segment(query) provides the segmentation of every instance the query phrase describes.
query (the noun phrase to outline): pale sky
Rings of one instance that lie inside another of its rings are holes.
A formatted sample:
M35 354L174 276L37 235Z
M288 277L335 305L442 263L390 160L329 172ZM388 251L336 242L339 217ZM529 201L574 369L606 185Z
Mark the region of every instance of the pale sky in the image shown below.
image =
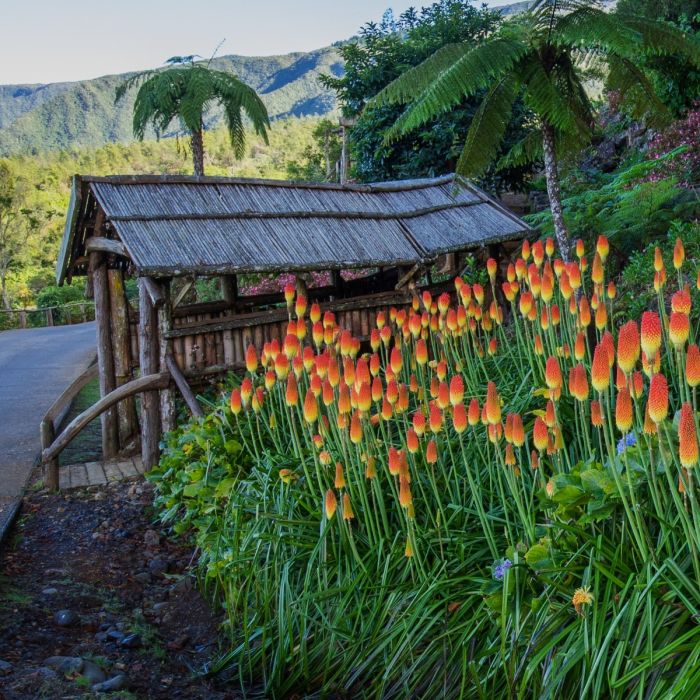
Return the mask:
M226 39L218 54L267 55L312 50L351 36L367 21L378 21L389 6L397 15L411 6L429 5L431 0L268 0L48 0L1 0L0 5L0 84L43 83L77 80L159 66L170 56L194 54L209 56L220 42ZM509 0L490 0L490 6L507 4Z

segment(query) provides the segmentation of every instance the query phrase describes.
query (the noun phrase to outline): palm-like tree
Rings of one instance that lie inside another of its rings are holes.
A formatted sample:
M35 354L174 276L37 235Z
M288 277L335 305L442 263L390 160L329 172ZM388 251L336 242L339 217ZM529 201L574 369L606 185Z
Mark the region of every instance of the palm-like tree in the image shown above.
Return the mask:
M500 162L512 165L543 158L548 192L555 231L563 254L568 257L569 241L563 216L558 168L558 156L585 146L591 138L595 112L585 87L591 68L607 68L607 87L618 91L637 115L663 120L668 112L655 93L650 81L635 65L641 55L681 54L700 66L700 46L692 37L669 25L629 14L606 13L598 3L579 0L538 0L529 11L505 23L481 44L462 43L447 45L391 83L374 98L374 104L408 103L408 107L385 137L389 142L409 132L481 90L487 91L469 128L457 166L458 173L471 177L481 174L494 158L502 142L514 102L521 95L536 117L532 132Z
M133 120L133 134L141 141L150 125L158 136L165 132L174 120L179 121L181 128L189 134L195 175L204 175L204 153L203 138L205 110L214 103L218 103L223 107L225 123L236 158L243 157L245 146L245 131L242 112L248 116L256 133L267 142L267 130L270 124L266 107L254 89L230 73L211 69L208 63L195 62L193 56L170 58L166 69L147 71L131 76L117 88L116 101L122 99L128 90L134 86L140 84L134 105Z

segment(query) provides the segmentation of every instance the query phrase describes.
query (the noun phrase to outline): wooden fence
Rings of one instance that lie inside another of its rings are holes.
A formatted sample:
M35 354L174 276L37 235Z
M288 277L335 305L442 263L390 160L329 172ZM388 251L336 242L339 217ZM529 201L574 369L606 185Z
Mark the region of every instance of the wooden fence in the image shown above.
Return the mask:
M49 327L57 325L69 325L94 320L94 304L89 300L48 307L13 309L0 309L0 330L21 329L32 327Z

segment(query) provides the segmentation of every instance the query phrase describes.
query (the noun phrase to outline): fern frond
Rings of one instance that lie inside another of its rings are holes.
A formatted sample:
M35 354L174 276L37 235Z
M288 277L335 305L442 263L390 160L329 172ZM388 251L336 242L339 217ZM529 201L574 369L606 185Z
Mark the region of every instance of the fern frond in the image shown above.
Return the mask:
M617 13L616 17L620 25L633 30L640 35L641 39L638 49L647 54L656 55L672 55L685 58L700 67L700 41L694 36L669 23L647 19L641 16ZM636 55L628 55L629 59L634 59Z
M497 170L527 165L541 159L543 155L543 146L541 133L537 130L533 129L522 139L511 148L508 153L501 157L495 166Z
M377 106L392 104L404 104L414 99L427 89L437 76L455 63L473 48L468 42L446 44L421 63L409 69L403 73L378 93L372 100L373 104Z
M491 39L487 43L476 46L450 67L440 73L408 108L385 135L384 142L389 143L456 105L482 88L486 87L495 79L501 78L511 70L515 63L523 57L528 49L527 45L518 39L506 36Z
M517 77L511 73L499 80L488 92L472 120L467 135L464 147L460 155L456 169L458 173L467 177L474 177L483 173L491 162L503 139L519 88Z
M671 114L666 105L661 101L649 79L632 61L620 56L611 56L609 62L609 70L607 82L609 88L619 91L622 99L631 109L634 117L639 118L646 116L657 126L667 123L671 120Z
M606 47L622 53L632 53L638 45L642 37L639 33L631 27L620 23L616 16L595 7L586 6L578 9L559 19L552 37L552 43L566 48L573 47L583 48L588 47Z

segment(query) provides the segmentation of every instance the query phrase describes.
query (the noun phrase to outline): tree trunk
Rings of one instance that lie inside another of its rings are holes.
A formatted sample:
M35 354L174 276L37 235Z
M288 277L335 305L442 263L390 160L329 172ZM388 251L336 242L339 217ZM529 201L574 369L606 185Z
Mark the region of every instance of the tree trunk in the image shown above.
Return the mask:
M203 135L203 131L201 128L197 131L191 133L191 146L194 170L195 176L200 176L204 175L204 156Z
M12 307L10 302L9 295L7 289L7 276L4 270L0 274L0 284L2 300L3 305L6 310L10 310Z
M570 257L570 241L568 232L564 221L558 167L556 156L554 128L548 122L543 122L542 127L543 146L545 173L548 194L556 238L562 258L568 263Z

